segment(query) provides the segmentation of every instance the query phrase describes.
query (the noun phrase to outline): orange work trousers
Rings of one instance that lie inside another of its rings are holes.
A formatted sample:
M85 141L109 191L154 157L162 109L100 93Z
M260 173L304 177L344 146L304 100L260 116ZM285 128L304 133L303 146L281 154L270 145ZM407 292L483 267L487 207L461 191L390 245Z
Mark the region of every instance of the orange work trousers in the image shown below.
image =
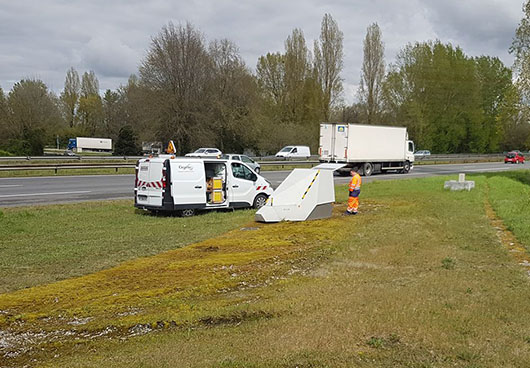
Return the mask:
M351 195L348 199L348 205L347 210L350 212L357 212L358 210L359 202L359 198L357 197L351 197Z

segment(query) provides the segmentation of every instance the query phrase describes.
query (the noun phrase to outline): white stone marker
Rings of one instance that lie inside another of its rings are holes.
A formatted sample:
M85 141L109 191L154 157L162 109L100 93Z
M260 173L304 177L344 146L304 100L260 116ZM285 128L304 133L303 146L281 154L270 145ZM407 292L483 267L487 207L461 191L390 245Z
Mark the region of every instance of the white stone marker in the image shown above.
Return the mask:
M465 173L460 173L458 179L458 181L453 180L447 181L444 184L444 189L449 189L452 191L458 191L465 190L469 191L475 187L475 182L473 181L466 181L465 178Z

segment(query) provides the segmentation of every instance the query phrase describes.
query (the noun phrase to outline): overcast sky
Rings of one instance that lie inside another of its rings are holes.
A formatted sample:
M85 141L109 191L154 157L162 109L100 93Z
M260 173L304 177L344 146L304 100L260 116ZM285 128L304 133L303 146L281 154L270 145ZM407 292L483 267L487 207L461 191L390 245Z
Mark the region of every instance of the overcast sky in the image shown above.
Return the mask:
M345 101L353 102L359 81L362 58L362 42L368 26L375 21L380 25L385 46L385 61L392 64L398 51L408 43L438 39L461 47L467 55L476 56L482 55L497 56L508 66L512 66L513 58L507 51L522 15L523 0L332 0L325 1L307 0L185 0L0 0L0 85L7 93L14 83L24 78L39 78L57 93L63 88L66 71L72 66L81 74L89 69L95 71L102 90L114 89L126 83L128 76L136 72L149 47L151 40L169 20L176 25L189 21L204 34L207 40L227 38L235 42L248 66L254 71L258 57L269 52L283 51L285 38L296 28L301 28L311 49L314 39L318 38L322 16L326 13L331 14L344 34L344 68L342 75L345 85Z

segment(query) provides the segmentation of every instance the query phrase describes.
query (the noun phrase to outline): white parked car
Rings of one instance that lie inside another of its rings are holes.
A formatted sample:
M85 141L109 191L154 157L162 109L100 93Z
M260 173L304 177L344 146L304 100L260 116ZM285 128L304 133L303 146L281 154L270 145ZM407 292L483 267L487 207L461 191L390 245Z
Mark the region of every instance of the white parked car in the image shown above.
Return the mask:
M222 153L219 149L215 148L200 148L193 152L194 153L189 153L184 156L189 157L204 157L204 158L208 157L215 158L219 158L222 154Z
M240 161L244 163L251 168L257 173L260 173L260 164L249 157L245 155L239 154L224 154L220 157L223 159L233 160L236 161Z
M309 158L311 155L310 150L308 146L286 146L276 153L276 157L281 158Z

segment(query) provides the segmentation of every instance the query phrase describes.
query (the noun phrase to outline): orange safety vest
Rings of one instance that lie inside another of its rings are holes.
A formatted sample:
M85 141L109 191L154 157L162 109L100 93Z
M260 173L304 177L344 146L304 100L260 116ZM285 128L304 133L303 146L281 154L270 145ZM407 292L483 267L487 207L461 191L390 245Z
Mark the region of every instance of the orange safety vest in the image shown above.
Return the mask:
M352 178L349 185L349 191L351 192L357 189L358 191L361 187L361 185L362 179L361 181L361 177L357 172Z

